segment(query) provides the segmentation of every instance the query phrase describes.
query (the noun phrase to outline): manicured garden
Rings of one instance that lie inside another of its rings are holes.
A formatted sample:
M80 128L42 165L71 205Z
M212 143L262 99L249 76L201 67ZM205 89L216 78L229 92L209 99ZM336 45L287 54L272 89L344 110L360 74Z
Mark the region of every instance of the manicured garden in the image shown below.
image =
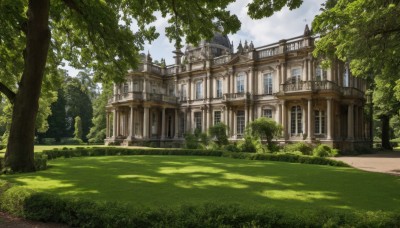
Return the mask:
M161 206L176 206L182 204L199 204L208 202L221 203L237 203L248 206L260 207L268 205L288 209L320 208L351 210L383 210L388 211L398 209L400 202L400 178L382 174L368 173L349 168L311 165L264 161L256 161L216 157L168 156L109 156L105 157L94 157L59 159L49 162L50 169L34 173L11 175L4 176L5 180L39 191L66 196L82 197L88 199L127 202L137 205L156 207Z
M118 227L137 226L141 227L156 226L181 227L238 226L308 227L335 226L376 227L394 227L400 225L400 195L398 191L400 184L400 177L366 172L347 167L344 163L327 158L294 154L266 154L231 152L211 150L166 149L136 149L103 147L91 148L57 149L36 153L38 169L48 168L34 173L3 175L0 184L0 210L23 217L35 220L65 223L74 227L97 227L101 226Z

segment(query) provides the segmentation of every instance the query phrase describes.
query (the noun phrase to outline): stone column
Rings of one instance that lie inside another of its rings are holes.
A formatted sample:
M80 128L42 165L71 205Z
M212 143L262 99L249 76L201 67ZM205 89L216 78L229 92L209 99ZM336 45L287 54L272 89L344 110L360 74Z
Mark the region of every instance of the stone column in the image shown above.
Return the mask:
M234 137L235 128L235 124L233 123L235 123L234 118L234 112L231 106L230 108L230 126L229 126L231 130L230 129L231 135L231 137Z
M192 122L192 117L191 119L192 114L191 116L191 111L187 109L186 114L186 126L187 124L186 128L186 132L191 133L193 133L189 130L191 130Z
M249 119L248 110L248 106L246 103L244 107L245 115L245 129L248 124Z
M286 102L287 101L283 100L281 106L282 104L282 119L283 133L283 137L286 141L288 135L287 132L288 131L287 128L287 115Z
M202 114L202 132L206 133L208 131L206 130L207 124L206 126L207 122L206 124L207 120L207 107L203 107Z
M349 104L348 107L348 124L347 122L348 126L348 140L353 140L354 138L354 104Z
M177 139L178 138L179 124L178 126L179 121L178 112L179 114L178 109L175 109L175 124L174 135L174 139Z
M279 103L276 107L275 118L276 122L281 125L282 125L282 117L281 110L281 106Z
M189 79L188 82L187 91L188 89L187 94L187 102L188 104L190 100L193 100L192 92L191 85L192 87L191 79Z
M145 138L145 139L149 138L149 107L144 107L143 124L143 138Z
M327 138L328 140L332 139L332 119L333 121L332 116L332 98L327 98Z
M116 116L117 120L116 129L116 136L117 138L120 134L120 111L118 110L116 110Z
M252 94L254 94L253 87L253 78L254 72L253 67L250 67L249 70L248 82L247 91L251 93Z
M273 81L277 82L277 86L274 88L276 88L274 92L279 92L280 90L280 85L284 82L280 81L282 80L281 74L282 74L280 65L276 65L277 75L277 76L273 78L275 78L277 79ZM257 83L262 84L261 82L257 82ZM260 94L259 92L258 94Z
M130 119L129 124L130 122L129 138L132 138L134 135L134 109L133 105L131 106L130 107Z
M251 105L249 107L249 122L253 121L254 119L253 111L254 107L255 106Z
M115 138L117 133L116 130L117 121L116 114L116 109L115 109L111 112L113 112L113 130L112 137Z
M106 138L109 138L109 132L110 128L109 123L109 113L107 110L106 115Z
M311 141L313 137L312 120L312 111L313 113L312 106L312 99L310 99L312 98L308 99L308 103L307 120L307 140Z
M354 121L355 125L353 126L355 126L354 137L356 139L358 139L359 135L359 107L357 106L355 106L355 114L354 114L355 116Z
M309 59L308 62L308 79L309 81L313 81L314 80L313 77L313 68L312 59Z
M211 111L211 107L209 106L207 106L206 113L206 133L211 126L212 125L213 125L211 121L210 120L212 119L210 119L212 115Z
M161 126L162 124L161 129L161 140L164 140L165 138L165 107L162 107L162 119Z
M233 119L232 117L233 127L233 134L234 138L237 138L237 118L234 111L232 111L232 115Z

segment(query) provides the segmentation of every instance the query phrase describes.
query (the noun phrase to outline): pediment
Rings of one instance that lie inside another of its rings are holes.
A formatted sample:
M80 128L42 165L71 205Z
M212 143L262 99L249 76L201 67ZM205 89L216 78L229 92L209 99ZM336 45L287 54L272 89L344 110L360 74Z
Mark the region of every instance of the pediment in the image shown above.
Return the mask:
M250 62L248 61L252 60L248 57L244 55L239 55L241 54L237 55L230 60L230 61L225 64L230 65L234 65L244 63Z

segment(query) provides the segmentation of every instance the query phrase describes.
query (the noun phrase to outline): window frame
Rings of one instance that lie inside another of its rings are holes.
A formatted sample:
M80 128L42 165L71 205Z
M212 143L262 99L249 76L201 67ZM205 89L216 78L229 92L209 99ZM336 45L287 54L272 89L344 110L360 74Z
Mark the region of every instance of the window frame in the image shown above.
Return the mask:
M303 134L303 118L302 107L299 105L293 105L290 111L290 118L291 116L290 123L290 131L291 135L299 135Z
M238 75L237 73L236 80L236 92L239 93L245 93L245 74L243 73L239 73Z
M263 76L263 84L264 94L267 95L272 95L273 91L272 92L273 88L272 73L270 72L266 73L264 73Z

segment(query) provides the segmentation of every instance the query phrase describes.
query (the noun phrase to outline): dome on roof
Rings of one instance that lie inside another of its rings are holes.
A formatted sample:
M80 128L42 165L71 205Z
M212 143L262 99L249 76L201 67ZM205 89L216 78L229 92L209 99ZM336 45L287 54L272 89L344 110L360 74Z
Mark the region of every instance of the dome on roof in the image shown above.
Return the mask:
M228 48L230 48L231 44L230 45L230 41L227 35L223 35L220 33L215 33L214 36L209 43L214 44L218 44Z
M221 45L229 49L231 48L231 44L229 39L227 35L224 35L220 33L216 32L215 31L213 38L210 40L209 41L203 40L200 41L199 44L200 47L203 46L208 43L211 44L216 44ZM189 49L193 48L193 45L189 44L187 45L187 49Z

